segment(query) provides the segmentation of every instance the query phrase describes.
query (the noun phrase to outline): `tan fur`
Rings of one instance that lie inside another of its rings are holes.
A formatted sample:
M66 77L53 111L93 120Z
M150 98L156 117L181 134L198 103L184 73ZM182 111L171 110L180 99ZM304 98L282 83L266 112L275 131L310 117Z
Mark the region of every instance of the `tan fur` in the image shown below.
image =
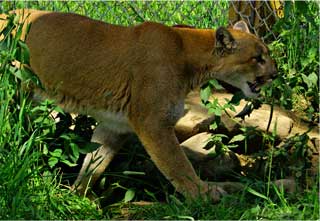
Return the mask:
M217 201L223 190L200 180L189 161L180 147L174 132L175 123L183 114L185 96L193 89L197 88L209 79L214 78L224 81L243 90L249 96L253 95L248 86L247 81L253 83L259 76L265 81L275 73L274 63L269 57L267 48L254 35L233 29L220 29L225 36L216 41L217 31L165 26L157 23L146 22L136 26L125 27L108 24L78 15L52 12L29 11L31 15L27 22L32 24L26 41L30 51L30 59L31 67L38 76L46 90L45 95L56 100L59 104L68 110L93 115L100 123L93 139L103 144L96 152L87 155L83 166L75 186L82 194L87 187L96 181L121 146L123 134L133 131L137 134L157 167L176 188L180 192L190 196L208 195ZM260 55L265 59L263 64L258 63L254 57ZM90 164L97 159L99 164ZM229 35L235 38L230 40ZM17 13L22 14L20 9Z

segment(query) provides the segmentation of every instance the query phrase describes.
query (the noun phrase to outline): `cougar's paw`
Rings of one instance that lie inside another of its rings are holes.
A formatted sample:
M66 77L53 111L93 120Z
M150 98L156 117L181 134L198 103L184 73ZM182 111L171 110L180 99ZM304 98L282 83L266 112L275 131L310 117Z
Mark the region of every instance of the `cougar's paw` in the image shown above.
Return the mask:
M209 183L206 183L206 191L202 194L206 197L208 197L214 202L219 202L221 197L224 195L228 194L227 193L225 190L217 185Z
M210 182L211 185L215 185L221 188L227 192L229 194L242 191L245 189L245 185L241 184L243 183L237 182Z

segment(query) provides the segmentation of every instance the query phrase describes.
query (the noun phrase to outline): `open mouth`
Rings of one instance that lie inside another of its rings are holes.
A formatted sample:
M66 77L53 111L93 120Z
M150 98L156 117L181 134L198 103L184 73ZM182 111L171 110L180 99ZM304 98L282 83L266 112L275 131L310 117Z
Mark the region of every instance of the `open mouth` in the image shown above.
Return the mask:
M266 82L263 82L260 78L252 83L248 81L246 83L248 87L247 88L251 90L249 91L253 94L257 94L260 93L261 87ZM243 89L235 86L233 86L233 85L220 80L217 81L229 92L234 94L235 93L241 90Z

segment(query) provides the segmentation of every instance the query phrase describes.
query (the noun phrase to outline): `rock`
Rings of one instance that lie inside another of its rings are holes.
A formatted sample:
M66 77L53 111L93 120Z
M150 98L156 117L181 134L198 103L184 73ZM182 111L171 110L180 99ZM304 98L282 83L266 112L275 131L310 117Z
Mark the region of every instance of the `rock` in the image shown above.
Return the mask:
M214 131L209 130L210 123L215 117L208 114L206 108L201 104L200 97L198 92L191 92L186 99L186 115L177 123L176 130L177 137L182 141L181 145L185 152L197 171L200 171L201 176L205 179L214 180L221 180L230 178L230 174L237 172L247 176L258 176L263 177L265 174L265 166L267 162L267 156L258 156L254 153L261 149L262 137L255 139L250 138L247 143L249 151L252 155L236 154L230 151L223 154L215 154L215 147L210 146L209 140L212 133L221 133L226 135L230 138L239 133L244 133L239 129L242 127L252 127L257 128L257 131L266 131L270 116L270 105L262 105L262 107L254 111L247 117L243 120L238 118L232 118L244 108L246 102L242 101L236 108L236 112L228 111L229 116L224 113L221 118L223 126ZM307 172L310 177L314 177L318 174L319 156L319 142L320 138L319 134L318 127L311 129L309 125L296 117L290 112L281 110L280 108L275 106L273 112L272 120L268 131L271 132L275 129L278 138L275 147L280 147L286 139L297 134L302 134L307 132L310 139L309 144L312 158L308 159L311 165ZM224 93L219 93L212 95L220 101L218 102L222 105L226 102L225 98L231 99L232 95ZM282 182L287 190L291 193L293 184L287 180L276 182L275 184Z
M183 141L196 134L202 132L208 132L210 124L214 118L214 115L209 115L207 110L201 103L199 92L191 92L187 97L185 101L185 116L180 119L175 127L177 136L179 141ZM271 110L270 105L263 104L259 109L255 110L243 120L238 118L234 118L236 114L240 112L244 107L246 103L245 101L241 101L239 105L235 106L236 112L228 111L229 116L226 114L222 114L221 119L223 126L217 129L218 133L225 133L234 134L242 132L238 129L244 126L251 127L255 127L259 130L266 132ZM305 132L310 128L307 124L296 118L289 112L287 112L275 106L273 112L272 120L269 129L270 133L275 129L277 136L281 139L289 137L298 133L300 134ZM223 93L219 92L214 94L214 98L217 98L220 104L222 105L226 103L225 98L230 99L232 98L232 94ZM312 139L320 140L319 132L319 128L317 127L307 133ZM319 149L319 142L316 142L316 145Z
M210 143L210 138L212 134L205 132L195 135L182 143L181 145L196 171L200 171L200 176L205 179L212 180L224 180L228 178L232 178L236 173L240 173L241 168L239 159L237 158L236 154L231 151L222 151L219 153L217 153L214 146Z
M292 193L296 192L297 188L297 185L294 179L293 178L289 178L287 179L281 179L274 181L273 180L273 184L280 190L283 189L284 191L288 193Z
M177 123L175 127L177 139L181 142L185 140L198 133L203 132L209 131L209 127L211 122L214 120L214 116L212 116L208 115L208 110L202 105L200 99L196 96L200 95L198 94L193 95L192 92L187 98L185 102L185 114Z

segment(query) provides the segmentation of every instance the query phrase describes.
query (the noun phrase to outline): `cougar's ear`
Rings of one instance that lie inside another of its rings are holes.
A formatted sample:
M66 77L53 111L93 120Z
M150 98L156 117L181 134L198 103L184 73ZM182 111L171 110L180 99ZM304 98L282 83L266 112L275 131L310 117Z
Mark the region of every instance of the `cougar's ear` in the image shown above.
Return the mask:
M237 22L233 25L233 29L242 31L248 33L250 33L250 31L247 25L247 23L242 20L241 20Z
M219 27L216 31L216 40L215 45L217 53L218 52L222 52L229 51L236 48L236 43L232 35L231 34L227 29L223 27Z

